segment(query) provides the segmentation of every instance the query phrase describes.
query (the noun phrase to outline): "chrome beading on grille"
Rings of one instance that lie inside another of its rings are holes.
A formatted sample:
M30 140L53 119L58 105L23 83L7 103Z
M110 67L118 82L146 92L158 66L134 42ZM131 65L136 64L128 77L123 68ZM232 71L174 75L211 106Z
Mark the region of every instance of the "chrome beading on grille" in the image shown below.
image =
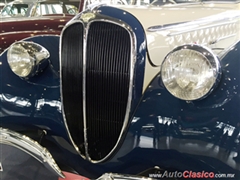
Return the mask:
M130 27L125 23L118 20L107 17L103 18L100 14L85 13L78 19L71 22L62 32L61 45L62 52L61 57L61 88L64 116L64 120L67 127L70 138L77 151L85 158L93 162L101 162L108 158L116 148L120 141L125 131L128 122L131 106L133 91L134 70L136 59L136 38L134 33ZM69 31L75 25L80 26L82 34L77 30L73 32ZM69 37L76 33L77 38L72 38L73 43L69 41ZM83 42L76 45L75 41L79 41L79 36L81 36L80 41ZM76 94L77 98L70 98L71 94ZM79 54L79 51L81 55L75 56L70 54ZM72 104L76 103L75 108ZM75 63L80 66L74 66ZM77 86L75 82L79 83Z
M83 109L83 103L82 105L83 97L81 92L82 90L82 78L83 73L82 68L83 65L81 59L83 59L83 48L77 48L83 46L83 41L84 28L83 23L79 22L74 22L68 26L62 32L60 42L60 53L61 51L60 62L61 94L63 110L63 116L66 126L69 137L75 148L81 154L84 159L85 157L85 152L83 132L84 126L82 119L83 119L83 111L78 109ZM66 119L75 119L72 121L66 122ZM71 130L71 135L68 127L72 127ZM63 97L67 96L66 102ZM67 59L63 62L62 59Z

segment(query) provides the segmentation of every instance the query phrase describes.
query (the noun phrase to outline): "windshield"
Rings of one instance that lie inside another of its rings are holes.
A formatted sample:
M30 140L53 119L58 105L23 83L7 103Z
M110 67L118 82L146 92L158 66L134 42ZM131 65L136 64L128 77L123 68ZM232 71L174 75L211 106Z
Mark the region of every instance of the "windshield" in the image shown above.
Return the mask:
M1 14L3 16L9 16L7 17L11 16L9 17L14 16L25 16L26 13L29 6L29 4L8 4L2 9Z
M78 13L78 7L76 5L70 4L65 4L53 3L49 4L45 3L39 3L38 5L33 8L32 7L31 13L30 11L31 16L37 16L53 14L67 14L74 15Z

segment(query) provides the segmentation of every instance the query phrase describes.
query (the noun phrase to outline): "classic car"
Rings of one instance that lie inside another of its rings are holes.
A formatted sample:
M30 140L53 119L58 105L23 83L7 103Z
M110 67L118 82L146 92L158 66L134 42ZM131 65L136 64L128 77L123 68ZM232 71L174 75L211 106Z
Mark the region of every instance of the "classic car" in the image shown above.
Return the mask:
M41 16L51 14L69 14L74 15L78 13L79 1L77 0L27 0L16 0L12 2L5 5L0 14L1 14L1 18L8 17L26 17Z
M4 179L61 179L65 177L71 180L86 178L104 180L122 179L139 180L166 179L211 179L215 178L240 180L240 147L239 143L240 121L239 106L240 102L239 89L240 44L239 40L240 10L218 5L212 7L206 3L190 4L161 7L146 7L94 5L74 17L63 29L60 36L35 36L14 43L0 55L0 123L2 127L0 131L1 152L0 161L0 176Z

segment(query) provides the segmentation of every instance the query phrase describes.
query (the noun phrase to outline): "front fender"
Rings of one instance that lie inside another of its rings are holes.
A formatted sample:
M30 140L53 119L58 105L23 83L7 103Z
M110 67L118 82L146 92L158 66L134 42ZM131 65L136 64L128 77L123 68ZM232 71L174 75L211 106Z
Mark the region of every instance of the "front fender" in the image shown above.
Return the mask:
M207 97L201 100L188 102L176 98L169 93L164 86L161 79L160 73L153 79L144 94L142 101L140 103L129 128L127 137L119 153L124 155L124 148L128 147L129 154L125 152L125 156L117 157L126 164L134 163L136 167L142 167L148 164L148 168L156 166L167 169L174 169L182 172L187 171L199 172L200 171L229 174L235 174L234 178L238 179L240 175L239 141L238 139L240 130L240 115L239 111L240 99L239 93L240 75L239 71L240 63L240 41L227 52L225 56L220 61L222 69L222 78L217 88ZM141 161L143 165L139 165Z
M24 129L38 128L47 130L51 130L50 132L54 134L60 134L65 131L62 120L62 116L59 85L59 36L54 36L48 35L46 36L38 36L25 39L25 41L31 41L39 44L46 48L50 52L49 64L43 72L29 79L23 79L14 74L11 70L8 64L7 59L7 50L1 54L0 59L1 63L0 70L1 89L0 90L0 100L1 104L0 109L0 120L3 127L9 128L13 130L17 130L17 128Z

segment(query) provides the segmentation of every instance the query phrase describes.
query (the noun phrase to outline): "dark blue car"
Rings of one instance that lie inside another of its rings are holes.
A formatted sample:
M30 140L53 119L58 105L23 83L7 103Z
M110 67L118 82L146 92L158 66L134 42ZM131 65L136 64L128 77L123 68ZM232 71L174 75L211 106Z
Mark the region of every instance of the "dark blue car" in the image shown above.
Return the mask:
M143 23L139 17L146 9L117 8L103 5L93 6L73 18L64 28L60 36L36 36L15 43L0 55L0 127L0 153L0 177L4 180L16 179L21 180L59 179L64 178L68 180L85 179L128 179L132 180L171 179L209 179L240 180L240 147L239 143L240 121L240 57L239 26L240 10L228 10L218 7L212 8L206 4L185 5L187 4L159 9L158 13L171 12L186 13L198 8L207 9L202 18L190 17L185 21L145 26L150 20ZM152 7L151 18L157 12L156 7Z

